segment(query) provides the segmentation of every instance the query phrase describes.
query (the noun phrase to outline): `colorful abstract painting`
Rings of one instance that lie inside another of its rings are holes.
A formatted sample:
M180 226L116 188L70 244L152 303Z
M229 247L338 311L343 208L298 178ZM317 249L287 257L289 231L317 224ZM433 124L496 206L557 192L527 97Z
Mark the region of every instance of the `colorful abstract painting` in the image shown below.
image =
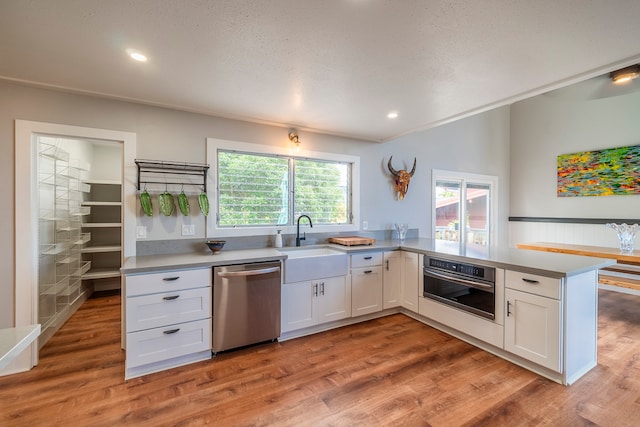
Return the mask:
M557 162L557 196L562 197L591 196L630 195L640 195L640 145L631 146L559 155Z

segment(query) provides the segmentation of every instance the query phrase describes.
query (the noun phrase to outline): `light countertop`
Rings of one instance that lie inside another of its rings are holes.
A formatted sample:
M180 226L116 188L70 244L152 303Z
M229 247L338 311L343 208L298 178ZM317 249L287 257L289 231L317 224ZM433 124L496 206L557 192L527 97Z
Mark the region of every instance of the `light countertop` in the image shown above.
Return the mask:
M469 245L466 251L461 251L458 247L447 242L436 241L432 239L414 239L405 241L401 246L402 249L465 262L469 262L533 274L538 274L556 278L568 277L590 271L597 270L615 264L615 260L557 253L548 253L525 249L485 247Z
M205 267L277 260L285 259L286 255L273 248L222 251L215 255L205 248L207 250L197 253L172 254L162 255L151 255L127 258L121 270L122 274L142 273L156 271L178 269Z
M511 248L491 248L469 245L466 251L461 251L454 242L444 242L421 238L419 239L408 239L402 242L395 240L379 241L369 246L343 246L334 244L322 245L348 253L355 253L371 251L387 251L400 249L465 262L471 262L484 265L559 278L575 275L588 271L596 270L614 264L615 260ZM213 254L207 250L197 253L193 253L132 257L126 259L121 271L124 275L165 270L171 270L278 260L283 260L287 258L286 250L295 250L295 248L284 248L280 250L273 248L223 251L217 254Z

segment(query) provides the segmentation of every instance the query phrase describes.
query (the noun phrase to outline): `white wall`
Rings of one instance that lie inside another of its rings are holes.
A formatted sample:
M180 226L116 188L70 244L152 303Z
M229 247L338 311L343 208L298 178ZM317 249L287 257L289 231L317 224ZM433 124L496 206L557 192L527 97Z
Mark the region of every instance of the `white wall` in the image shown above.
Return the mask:
M557 156L561 154L640 144L640 91L629 95L588 100L587 95L580 97L562 97L541 95L514 104L511 108L511 179L510 216L584 218L640 218L640 196L574 197L557 197Z
M431 175L432 169L438 169L498 176L498 244L508 244L507 230L509 182L509 107L503 107L428 130L403 137L391 142L368 148L362 155L363 182L368 182L369 190L363 194L361 202L363 214L362 219L369 221L370 227L379 229L384 228L390 229L393 222L407 222L411 228L419 227L421 237L431 237ZM411 168L415 156L417 159L417 168L404 201L395 201L387 168L388 156L393 156L394 169Z
M268 144L288 144L288 129L219 118L118 101L61 92L0 81L0 196L5 204L0 223L0 269L3 273L3 279L0 284L0 328L14 325L14 288L22 284L15 284L14 267L14 240L19 237L14 234L14 197L23 197L14 193L14 135L14 120L19 119L112 130L133 132L137 134L137 158L205 163L205 142L208 137ZM353 154L374 143L325 135L300 133L301 140L311 150ZM180 238L180 222L166 221L156 228L159 236L169 238ZM197 237L204 237L204 226L197 227Z
M60 92L0 81L0 194L6 205L0 225L0 232L4 237L0 243L0 268L5 274L0 284L0 327L13 326L14 272L13 242L16 237L14 231L14 120L20 119L131 132L137 133L137 158L205 163L206 137L271 145L288 144L288 128L255 124L131 103ZM394 221L408 222L412 228L419 227L421 236L430 236L431 187L430 178L432 168L496 175L500 178L500 208L501 224L506 223L508 200L508 155L509 111L506 107L383 144L314 133L299 133L306 150L361 156L361 219L368 221L370 229L388 229ZM416 156L418 166L405 201L396 201L386 163L390 155L394 156L394 168L410 167ZM167 221L158 218L151 232L150 238L180 238L181 222L174 219ZM204 226L196 224L196 238L204 236ZM505 231L499 234L506 241Z
M603 98L592 98L598 91L594 81L572 86L562 93L543 94L511 105L511 175L510 216L521 217L534 217L604 219L614 222L618 219L636 219L640 223L640 195L585 197L557 197L557 156L561 154L640 144L640 92L619 96ZM510 247L521 243L540 241L614 247L618 245L616 234L602 224L577 224L522 222L510 222Z
M91 179L97 180L118 181L122 181L122 163L123 154L121 144L117 143L106 143L96 143L92 144L91 156L89 162L91 167L89 175Z

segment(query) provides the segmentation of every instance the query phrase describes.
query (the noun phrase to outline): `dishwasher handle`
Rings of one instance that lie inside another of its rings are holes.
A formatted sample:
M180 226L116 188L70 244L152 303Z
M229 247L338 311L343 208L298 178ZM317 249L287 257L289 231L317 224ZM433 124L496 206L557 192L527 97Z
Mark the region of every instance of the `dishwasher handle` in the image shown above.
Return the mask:
M229 272L221 271L218 272L218 276L223 277L235 277L252 276L266 274L280 271L280 266L275 266L277 267L273 267L267 268L254 270L232 271Z

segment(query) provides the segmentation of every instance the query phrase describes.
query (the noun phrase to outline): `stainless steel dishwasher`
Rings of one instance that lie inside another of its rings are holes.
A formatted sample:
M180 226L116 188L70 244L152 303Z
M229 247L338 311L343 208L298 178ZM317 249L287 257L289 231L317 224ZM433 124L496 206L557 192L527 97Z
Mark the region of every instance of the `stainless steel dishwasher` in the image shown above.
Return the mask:
M213 267L213 326L212 347L213 353L266 341L273 341L279 337L281 328L281 262L266 262L260 263Z

